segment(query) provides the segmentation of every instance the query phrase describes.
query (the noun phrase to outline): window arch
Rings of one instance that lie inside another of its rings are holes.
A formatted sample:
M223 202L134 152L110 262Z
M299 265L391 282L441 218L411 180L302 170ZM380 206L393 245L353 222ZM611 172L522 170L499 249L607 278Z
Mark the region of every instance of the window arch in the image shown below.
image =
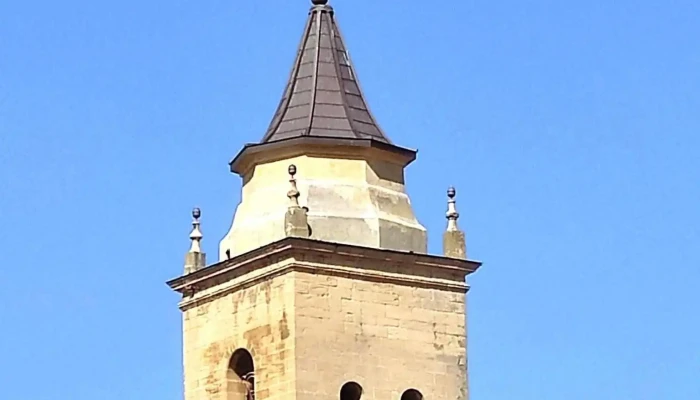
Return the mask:
M402 393L400 400L423 400L423 396L421 392L415 389L409 389L405 391Z
M358 383L350 381L346 383L341 387L340 392L340 400L360 400L363 393L363 389Z
M227 375L227 391L229 400L255 400L255 371L253 358L249 351L243 348L235 350L229 360Z

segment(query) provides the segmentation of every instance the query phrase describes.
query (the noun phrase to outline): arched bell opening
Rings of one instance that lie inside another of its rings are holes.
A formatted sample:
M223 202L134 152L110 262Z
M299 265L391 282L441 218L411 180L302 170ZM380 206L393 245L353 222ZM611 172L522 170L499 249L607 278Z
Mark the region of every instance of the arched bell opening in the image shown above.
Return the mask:
M227 400L255 400L255 371L253 358L249 351L245 349L239 349L234 352L229 360L227 372Z
M360 400L363 392L363 388L359 384L355 382L347 382L341 387L340 394L340 400Z
M400 400L423 400L423 396L421 392L415 389L409 389L405 391L402 393Z

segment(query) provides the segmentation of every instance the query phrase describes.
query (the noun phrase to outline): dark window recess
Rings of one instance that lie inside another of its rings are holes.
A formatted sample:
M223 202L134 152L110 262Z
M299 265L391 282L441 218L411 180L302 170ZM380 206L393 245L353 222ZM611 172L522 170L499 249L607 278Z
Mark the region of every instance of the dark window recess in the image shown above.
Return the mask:
M246 400L255 400L255 375L253 358L247 350L243 349L238 349L233 354L229 362L229 371L233 371L239 379L245 383L246 389Z
M400 400L423 400L423 396L421 392L415 389L409 389L405 391L404 392L401 397Z
M347 382L341 387L340 394L340 400L360 400L363 392L362 387L358 383L354 382Z

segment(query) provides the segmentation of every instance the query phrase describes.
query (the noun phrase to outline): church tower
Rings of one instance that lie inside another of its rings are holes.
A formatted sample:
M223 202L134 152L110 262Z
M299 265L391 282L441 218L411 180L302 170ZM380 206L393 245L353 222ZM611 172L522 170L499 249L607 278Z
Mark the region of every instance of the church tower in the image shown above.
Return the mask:
M416 157L416 151L395 145L378 125L360 88L332 7L324 0L313 0L290 77L271 123L259 143L245 145L230 163L230 170L242 178L242 195L229 231L220 243L218 261L208 266L202 248L201 210L195 208L190 250L185 257L184 275L167 283L182 296L184 385L185 400L468 400L466 336L466 276L478 270L480 263L467 260L464 233L457 227L456 190L448 189L447 228L443 235L443 255L427 255L427 232L416 218L405 189L404 170Z

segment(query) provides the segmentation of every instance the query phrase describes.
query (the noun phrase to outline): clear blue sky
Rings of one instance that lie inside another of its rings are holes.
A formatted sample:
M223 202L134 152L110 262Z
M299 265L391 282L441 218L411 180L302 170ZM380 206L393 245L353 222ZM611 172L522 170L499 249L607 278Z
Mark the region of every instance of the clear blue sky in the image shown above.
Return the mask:
M408 189L420 220L429 228L431 252L439 252L444 221L446 186L457 185L462 227L467 231L470 255L486 263L471 280L469 334L472 400L700 399L700 93L700 4L696 0L658 1L458 1L452 2L335 0L334 4L360 78L377 119L395 142L420 150L418 161L407 170ZM287 77L309 6L308 0L228 1L5 1L0 4L0 237L3 251L0 284L0 384L3 400L181 399L181 337L178 298L163 282L181 274L192 205L203 208L205 248L213 259L239 199L240 179L229 173L227 163L246 142L258 141L270 121Z

